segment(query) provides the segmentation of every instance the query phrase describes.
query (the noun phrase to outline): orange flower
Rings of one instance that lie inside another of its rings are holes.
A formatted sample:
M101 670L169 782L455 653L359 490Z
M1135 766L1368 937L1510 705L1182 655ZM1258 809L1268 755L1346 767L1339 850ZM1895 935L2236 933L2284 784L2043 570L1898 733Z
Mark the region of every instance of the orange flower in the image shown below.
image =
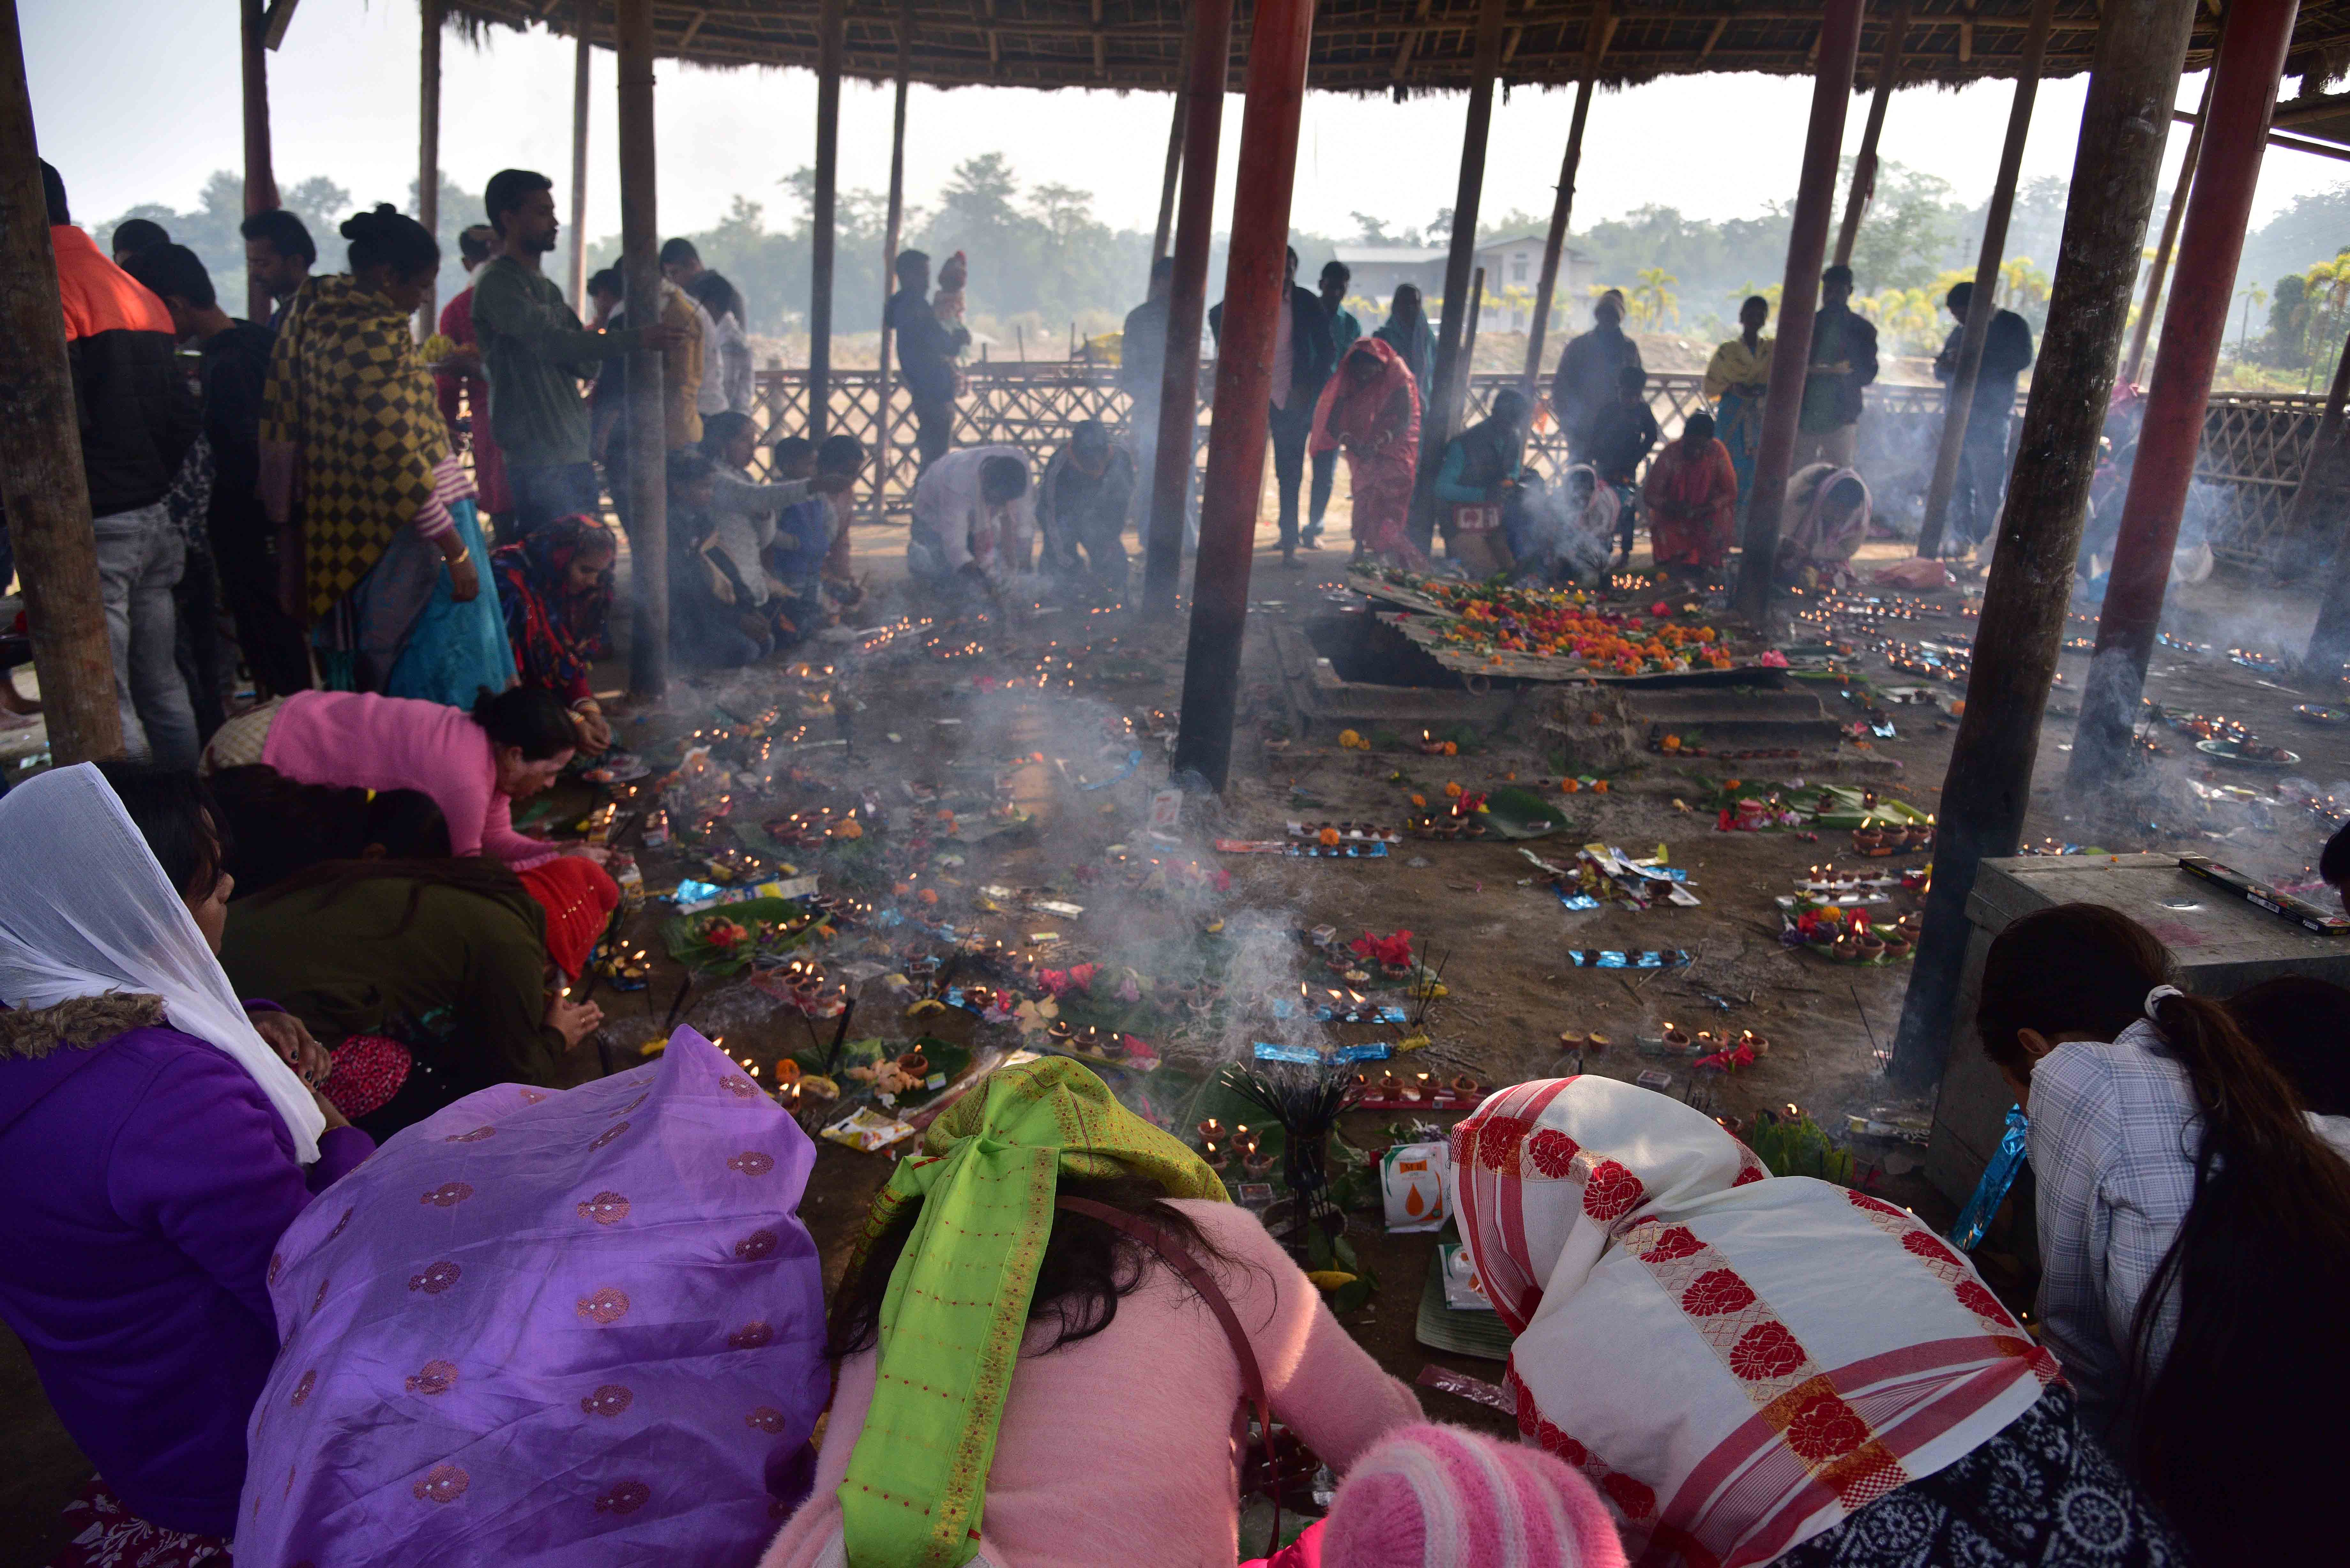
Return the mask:
M1326 826L1320 832L1318 836L1320 843L1326 846L1335 846L1340 843L1341 836L1336 828Z
M1448 782L1443 787L1444 794L1451 798L1459 798L1464 792L1462 787L1458 782Z
M1418 808L1424 808L1428 804L1425 795L1419 794L1414 794L1409 797L1411 805Z
M1609 791L1609 781L1602 779L1595 782L1593 787L1595 792L1604 794Z
M919 901L925 905L935 906L939 901L939 896L935 889L923 888L919 895Z
M1577 779L1570 777L1563 780L1560 786L1563 792L1568 794L1579 793L1581 785Z

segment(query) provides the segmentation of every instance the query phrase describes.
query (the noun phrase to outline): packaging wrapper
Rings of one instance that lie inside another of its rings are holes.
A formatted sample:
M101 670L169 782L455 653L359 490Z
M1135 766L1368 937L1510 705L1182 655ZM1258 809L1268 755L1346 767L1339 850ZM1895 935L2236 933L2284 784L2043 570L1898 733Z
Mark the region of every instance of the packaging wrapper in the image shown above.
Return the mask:
M1421 1232L1440 1230L1448 1215L1446 1183L1450 1161L1449 1146L1441 1141L1392 1146L1382 1157L1380 1170L1386 1224L1388 1233Z

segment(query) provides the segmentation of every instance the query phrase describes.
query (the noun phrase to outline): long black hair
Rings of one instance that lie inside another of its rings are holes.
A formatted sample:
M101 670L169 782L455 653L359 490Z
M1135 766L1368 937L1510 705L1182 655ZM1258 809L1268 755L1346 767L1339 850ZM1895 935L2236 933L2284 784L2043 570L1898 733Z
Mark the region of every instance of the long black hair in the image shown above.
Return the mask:
M470 716L488 735L495 747L517 746L525 761L541 761L578 747L578 733L570 713L559 697L541 686L515 686L494 694L485 686L479 688Z
M184 898L201 900L211 894L227 868L232 846L230 835L205 784L192 771L161 769L143 763L107 762L98 765L175 891ZM16 867L17 874L31 875L34 867Z
M1115 1320L1118 1301L1137 1289L1158 1255L1107 1221L1067 1210L1055 1210L1051 1238L1041 1260L1028 1313L1029 1321L1056 1316L1059 1327L1053 1342L1035 1352L1041 1355L1100 1333ZM858 1268L836 1291L827 1315L827 1355L837 1361L879 1344L880 1312L889 1282L920 1212L920 1200L907 1206L888 1231L869 1244ZM1183 1210L1170 1203L1157 1185L1132 1178L1115 1179L1063 1179L1057 1195L1091 1199L1152 1222L1211 1269L1230 1261Z
M2192 1204L2142 1297L2130 1332L2125 1407L2137 1416L2138 1476L2206 1563L2310 1562L2324 1512L2321 1499L2350 1445L2350 1351L2342 1334L2342 1304L2350 1298L2350 1168L2313 1133L2289 1080L2216 1001L2172 993L2151 1006L2165 1053L2187 1071L2198 1115L2178 1136L2195 1140ZM2111 1040L2147 1014L2147 993L2169 979L2168 955L2152 933L2110 908L2077 903L2033 912L2011 923L1990 945L1976 1018L1987 1053L2019 1078L2033 1065L2019 1032ZM2158 1366L2151 1355L2155 1327L2172 1296L2179 1307L2176 1334Z
M224 835L233 846L225 867L236 878L236 896L241 901L265 892L317 863L364 858L370 848L392 859L444 858L452 852L445 820L432 798L414 790L368 791L360 788L299 784L266 766L257 764L223 769L208 781Z

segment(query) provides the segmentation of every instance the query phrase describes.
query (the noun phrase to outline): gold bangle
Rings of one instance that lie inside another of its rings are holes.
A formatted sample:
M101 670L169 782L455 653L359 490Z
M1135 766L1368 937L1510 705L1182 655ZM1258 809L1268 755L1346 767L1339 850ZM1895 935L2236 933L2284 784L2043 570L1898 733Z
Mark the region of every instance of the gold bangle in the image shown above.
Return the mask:
M444 564L453 570L455 566L467 563L470 559L470 545L461 545L461 550L456 556L444 557Z

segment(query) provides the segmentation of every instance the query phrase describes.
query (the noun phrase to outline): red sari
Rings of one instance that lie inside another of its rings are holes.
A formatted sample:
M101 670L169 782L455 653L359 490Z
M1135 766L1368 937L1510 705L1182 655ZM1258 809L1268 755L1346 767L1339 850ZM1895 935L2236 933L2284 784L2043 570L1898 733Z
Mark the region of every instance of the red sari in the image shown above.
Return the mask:
M1709 439L1702 451L1694 451L1685 437L1668 444L1650 463L1643 483L1643 498L1648 514L1653 554L1658 566L1689 566L1714 572L1723 566L1731 540L1738 494L1737 474L1729 450L1717 439Z
M1343 448L1348 457L1354 535L1359 550L1415 569L1426 566L1426 557L1412 545L1405 529L1414 488L1421 413L1417 383L1399 355L1382 338L1357 339L1324 387L1316 410L1310 450L1316 453ZM1348 366L1360 358L1377 363L1379 374L1358 387L1350 382Z

